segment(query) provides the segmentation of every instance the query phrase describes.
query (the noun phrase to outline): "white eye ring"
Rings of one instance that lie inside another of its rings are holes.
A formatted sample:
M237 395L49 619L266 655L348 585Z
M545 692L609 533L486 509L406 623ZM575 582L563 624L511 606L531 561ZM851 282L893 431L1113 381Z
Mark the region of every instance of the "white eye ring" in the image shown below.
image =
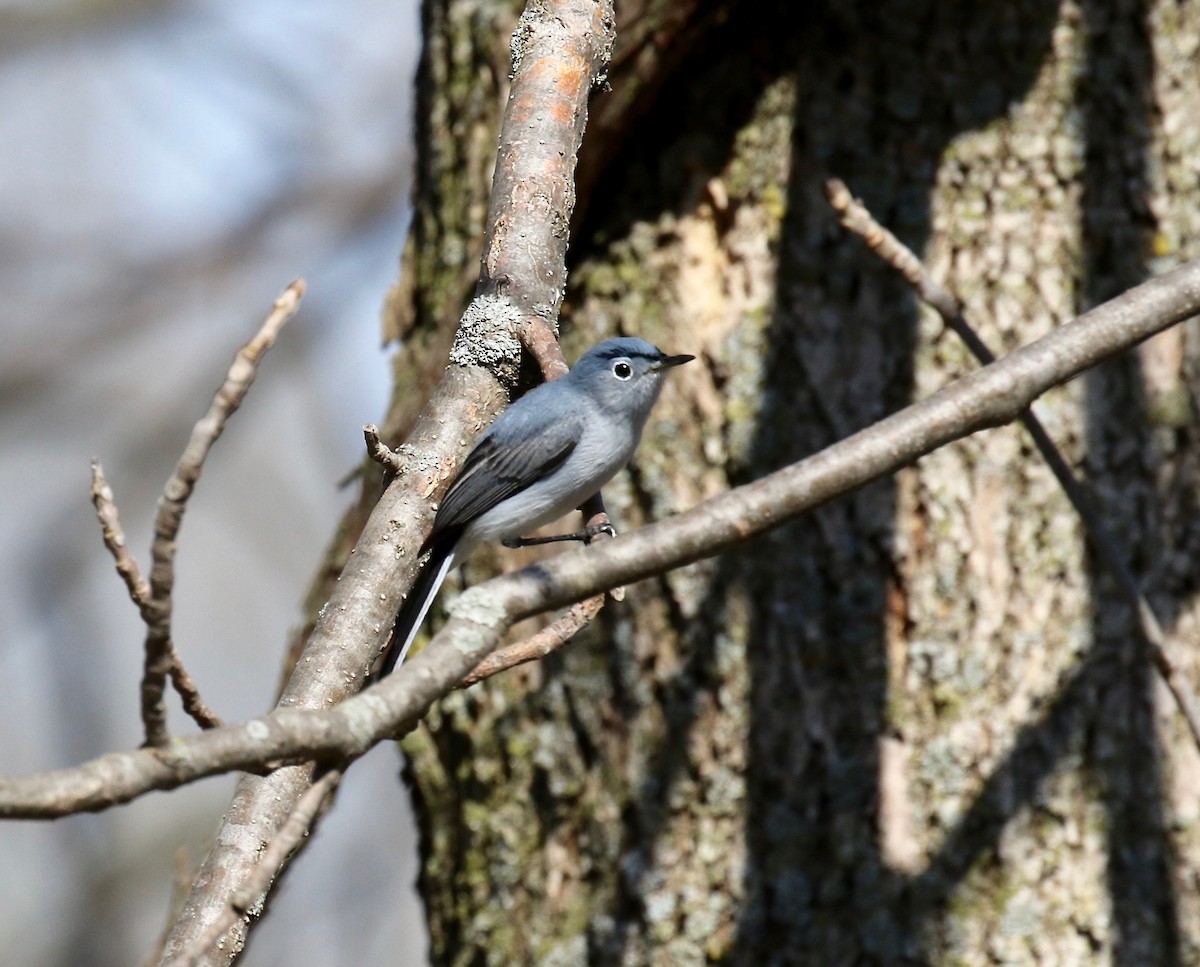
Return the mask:
M618 379L623 381L627 381L632 377L633 371L629 361L621 359L615 362L612 368L613 375Z

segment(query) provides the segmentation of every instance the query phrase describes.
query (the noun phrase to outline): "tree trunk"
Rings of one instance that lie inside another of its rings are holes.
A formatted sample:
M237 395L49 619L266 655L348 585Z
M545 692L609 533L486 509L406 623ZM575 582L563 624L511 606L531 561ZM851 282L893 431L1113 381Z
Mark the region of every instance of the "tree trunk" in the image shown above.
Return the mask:
M1019 428L1006 426L943 449L892 479L848 496L742 551L638 585L559 655L451 696L404 743L421 825L423 877L435 964L462 964L1200 963L1200 762L1105 574L1093 569L1076 516ZM619 527L632 528L815 451L974 368L965 351L858 240L844 235L824 200L824 179L838 175L958 293L984 337L1004 352L1200 248L1200 210L1193 204L1200 161L1200 3L1080 0L696 3L634 0L618 4L618 53L584 143L563 330L567 359L617 331L702 357L673 376L631 468L604 493ZM441 366L475 267L507 68L508 36L521 5L510 0L425 0L417 206L404 277L391 302L391 333L404 336L391 429L402 430ZM1190 324L1043 400L1037 409L1069 457L1085 470L1166 625L1196 640L1198 332ZM468 583L526 558L488 551L467 566Z

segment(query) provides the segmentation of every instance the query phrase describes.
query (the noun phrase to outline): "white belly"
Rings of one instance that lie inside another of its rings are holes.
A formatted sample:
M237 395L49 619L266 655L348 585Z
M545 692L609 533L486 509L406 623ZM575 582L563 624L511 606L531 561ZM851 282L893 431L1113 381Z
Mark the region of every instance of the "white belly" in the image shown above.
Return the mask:
M470 552L478 543L495 542L528 535L539 527L555 520L574 510L604 486L629 460L638 440L614 441L608 434L588 432L561 467L546 478L537 482L483 514L468 526L460 543L459 558Z

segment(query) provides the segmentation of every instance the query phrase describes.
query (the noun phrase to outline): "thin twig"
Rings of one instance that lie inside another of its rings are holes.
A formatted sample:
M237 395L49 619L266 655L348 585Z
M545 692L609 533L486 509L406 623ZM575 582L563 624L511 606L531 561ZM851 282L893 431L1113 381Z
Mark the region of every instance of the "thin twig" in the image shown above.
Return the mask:
M180 698L183 710L201 729L212 729L222 725L223 721L204 701L194 680L184 666L172 641L170 645L171 661L169 672L170 680Z
M561 648L592 622L602 609L605 601L605 595L596 595L572 606L560 617L528 638L497 649L478 663L472 671L462 678L457 687L464 688L513 667L546 657Z
M103 542L113 558L117 572L127 587L130 597L145 617L151 598L150 586L141 575L136 561L128 549L126 536L120 522L112 490L107 481L100 461L93 458L92 467L91 497L102 529Z
M163 695L169 675L176 685L185 685L184 702L192 714L203 705L190 678L183 671L173 644L171 627L176 540L186 506L208 455L232 414L237 410L255 378L262 356L271 347L283 325L295 315L305 288L304 280L296 279L277 297L271 312L256 335L238 351L206 414L195 424L191 437L160 497L155 523L149 586L151 594L141 690L141 710L147 747L161 747L168 742L167 713ZM211 722L211 712L202 717ZM173 668L180 668L180 673L172 674Z
M111 753L71 768L21 777L0 777L0 817L44 819L110 807L153 790L174 788L202 777L238 769L263 769L268 763L333 762L345 765L422 715L492 652L513 622L595 595L614 585L641 580L742 545L797 516L904 467L940 447L978 431L1013 421L1041 394L1139 342L1200 312L1200 259L1132 289L1007 356L807 458L616 539L558 555L531 567L471 587L450 606L451 618L423 651L392 675L358 695L321 707L282 707L250 721L175 739L168 754L155 749ZM280 825L300 798L298 793L280 820ZM263 784L288 769L276 769Z
M221 938L239 918L255 915L267 892L284 865L307 834L326 799L336 787L342 776L342 770L331 768L319 776L301 797L274 839L268 844L256 866L252 868L242 889L231 895L224 909L199 938L191 949L165 963L162 967L194 967L214 944L218 943Z
M624 599L625 587L618 586L573 605L567 612L528 638L500 648L485 658L461 680L458 687L464 688L507 669L545 657L564 646L592 622L603 609L607 596L618 602ZM611 534L597 529L612 526L605 509L602 494L598 491L581 506L585 529L594 528L599 531L588 540L588 544L611 539ZM555 341L554 346L560 361L563 355Z
M142 578L135 559L128 550L126 537L120 522L114 498L99 461L93 459L91 494L102 529L102 535L105 545L113 556L117 572L125 584L132 599L148 626L155 620L154 602L149 584ZM172 641L168 639L166 643L168 670L173 685L181 697L184 710L202 728L216 728L223 722L204 702L194 681L183 666Z
M1196 743L1200 748L1200 706L1175 657L1180 647L1176 638L1165 633L1126 562L1129 556L1122 551L1097 510L1095 496L1080 482L1036 415L1027 408L1019 418L1073 506L1098 557L1112 573L1134 614L1142 637L1149 647L1154 663L1171 693ZM965 318L960 301L928 273L917 255L874 218L862 202L854 198L843 181L832 179L827 183L827 195L843 226L861 237L872 251L899 272L913 286L920 298L937 311L947 328L955 332L985 367L997 358Z
M617 586L604 593L593 596L575 604L553 622L528 638L500 648L486 657L469 673L463 678L458 687L465 687L515 666L546 657L564 646L592 622L603 609L607 596L618 602L624 599L625 587ZM585 528L611 527L601 492L596 492L580 509L585 519ZM610 532L600 531L588 540L588 544L612 539Z

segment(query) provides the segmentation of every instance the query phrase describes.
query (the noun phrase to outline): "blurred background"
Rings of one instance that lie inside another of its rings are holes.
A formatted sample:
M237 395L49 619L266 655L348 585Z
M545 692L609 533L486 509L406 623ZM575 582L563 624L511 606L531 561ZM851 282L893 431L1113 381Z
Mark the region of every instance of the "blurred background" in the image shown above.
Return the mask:
M278 292L296 275L308 280L308 294L207 465L181 530L175 625L177 645L209 703L227 720L255 715L270 707L287 632L298 620L301 595L348 497L336 483L360 459L362 423L382 418L390 377L377 322L384 293L394 278L408 218L412 82L420 40L416 2L176 0L0 0L0 545L0 736L0 772L21 773L61 766L139 743L138 691L143 628L104 551L88 497L90 457L104 463L134 553L145 568L154 500L239 345L254 333ZM166 924L180 865L198 864L233 786L225 776L99 814L52 823L0 823L0 945L8 965L118 965L142 961ZM419 962L425 958L412 829L393 818L406 806L394 747L379 747L349 773L335 808L279 893L244 962L249 965Z

